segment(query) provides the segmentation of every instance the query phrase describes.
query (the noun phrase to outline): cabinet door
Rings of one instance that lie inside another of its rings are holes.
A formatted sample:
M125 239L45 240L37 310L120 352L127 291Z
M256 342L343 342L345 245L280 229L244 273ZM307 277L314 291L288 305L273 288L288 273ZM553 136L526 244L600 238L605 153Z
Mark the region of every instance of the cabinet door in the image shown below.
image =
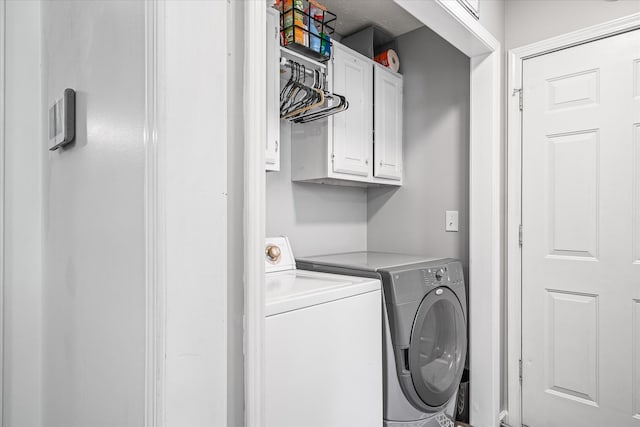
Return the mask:
M266 139L265 168L269 171L280 171L280 154L279 145L280 131L279 88L280 84L279 67L280 46L279 37L279 13L271 8L267 9L266 43L267 85L266 89L267 111L267 115L266 122L267 126Z
M333 92L345 96L349 104L348 109L333 116L333 172L372 177L371 156L373 138L372 134L373 116L372 94L373 66L371 62L358 54L335 43L334 45L332 78Z
M374 177L398 180L402 179L402 125L403 84L402 75L375 65L374 78L374 127L375 131L374 142Z

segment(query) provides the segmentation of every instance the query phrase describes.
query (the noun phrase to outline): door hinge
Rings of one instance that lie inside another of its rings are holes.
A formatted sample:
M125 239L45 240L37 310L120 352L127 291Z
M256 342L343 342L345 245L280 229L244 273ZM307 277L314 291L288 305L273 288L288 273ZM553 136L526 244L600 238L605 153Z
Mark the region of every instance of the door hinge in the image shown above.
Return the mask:
M332 153L331 156L331 161L334 162L335 160L335 153Z
M522 359L519 359L519 380L520 384L522 384L523 376Z
M519 226L518 237L519 247L522 247L523 245L523 227L521 223Z
M524 91L520 90L519 95L519 110L522 111L523 111L523 92Z
M519 110L522 111L523 111L523 89L521 88L519 89L514 89L513 94L515 97L516 93L517 93L519 97Z

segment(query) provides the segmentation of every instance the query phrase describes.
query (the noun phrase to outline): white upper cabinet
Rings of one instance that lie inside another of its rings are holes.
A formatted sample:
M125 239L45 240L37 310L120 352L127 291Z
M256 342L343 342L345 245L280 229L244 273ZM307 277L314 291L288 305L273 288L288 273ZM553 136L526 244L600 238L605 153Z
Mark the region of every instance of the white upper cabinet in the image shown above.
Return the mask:
M279 12L271 8L267 8L266 43L266 62L267 66L266 75L266 82L267 116L266 121L267 129L266 136L265 169L268 171L280 171L280 149L279 145L280 133L280 120L279 97L280 78L279 67L280 50L279 31Z
M327 65L329 90L346 98L349 105L348 109L323 119L303 124L293 124L291 128L291 168L293 181L299 181L357 186L391 185L402 186L402 99L403 81L402 76L377 64L372 60L339 43L334 41L331 61ZM375 154L374 149L374 128L375 132Z
M334 42L334 47L331 76L334 93L345 96L350 106L346 111L336 114L333 118L333 172L368 177L372 177L373 115L373 96L372 92L373 64L369 59Z
M374 127L375 131L374 142L374 177L396 180L402 180L403 146L402 142L403 112L403 81L402 76L382 66L376 64L374 68Z

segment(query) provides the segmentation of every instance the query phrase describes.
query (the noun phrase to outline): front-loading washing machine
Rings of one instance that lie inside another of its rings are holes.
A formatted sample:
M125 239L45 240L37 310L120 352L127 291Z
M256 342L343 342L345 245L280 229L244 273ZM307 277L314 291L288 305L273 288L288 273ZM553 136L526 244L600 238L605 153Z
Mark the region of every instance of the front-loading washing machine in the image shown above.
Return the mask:
M416 256L377 252L353 252L311 257L296 260L299 269L381 279L383 285L384 307L383 373L384 385L383 413L385 427L421 427L446 425L445 409L453 411L458 388L464 369L467 350L467 310L465 285L461 263L453 259L435 259Z

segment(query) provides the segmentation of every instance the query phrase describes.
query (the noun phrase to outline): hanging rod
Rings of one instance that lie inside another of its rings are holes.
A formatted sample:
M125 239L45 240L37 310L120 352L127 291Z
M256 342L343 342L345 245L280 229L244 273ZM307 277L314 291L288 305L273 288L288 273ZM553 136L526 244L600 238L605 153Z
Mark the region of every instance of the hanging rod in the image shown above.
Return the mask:
M281 46L280 48L281 56L294 61L298 62L302 64L307 65L313 68L314 67L321 70L326 70L327 66L325 63L322 63L308 57L285 47Z
M282 67L286 67L292 69L292 62L297 62L284 57L280 57L280 66ZM305 67L301 67L300 70L304 70L304 72L308 75L313 77L315 72L315 69L309 67L304 64L299 64L304 66ZM324 69L319 72L324 73Z

